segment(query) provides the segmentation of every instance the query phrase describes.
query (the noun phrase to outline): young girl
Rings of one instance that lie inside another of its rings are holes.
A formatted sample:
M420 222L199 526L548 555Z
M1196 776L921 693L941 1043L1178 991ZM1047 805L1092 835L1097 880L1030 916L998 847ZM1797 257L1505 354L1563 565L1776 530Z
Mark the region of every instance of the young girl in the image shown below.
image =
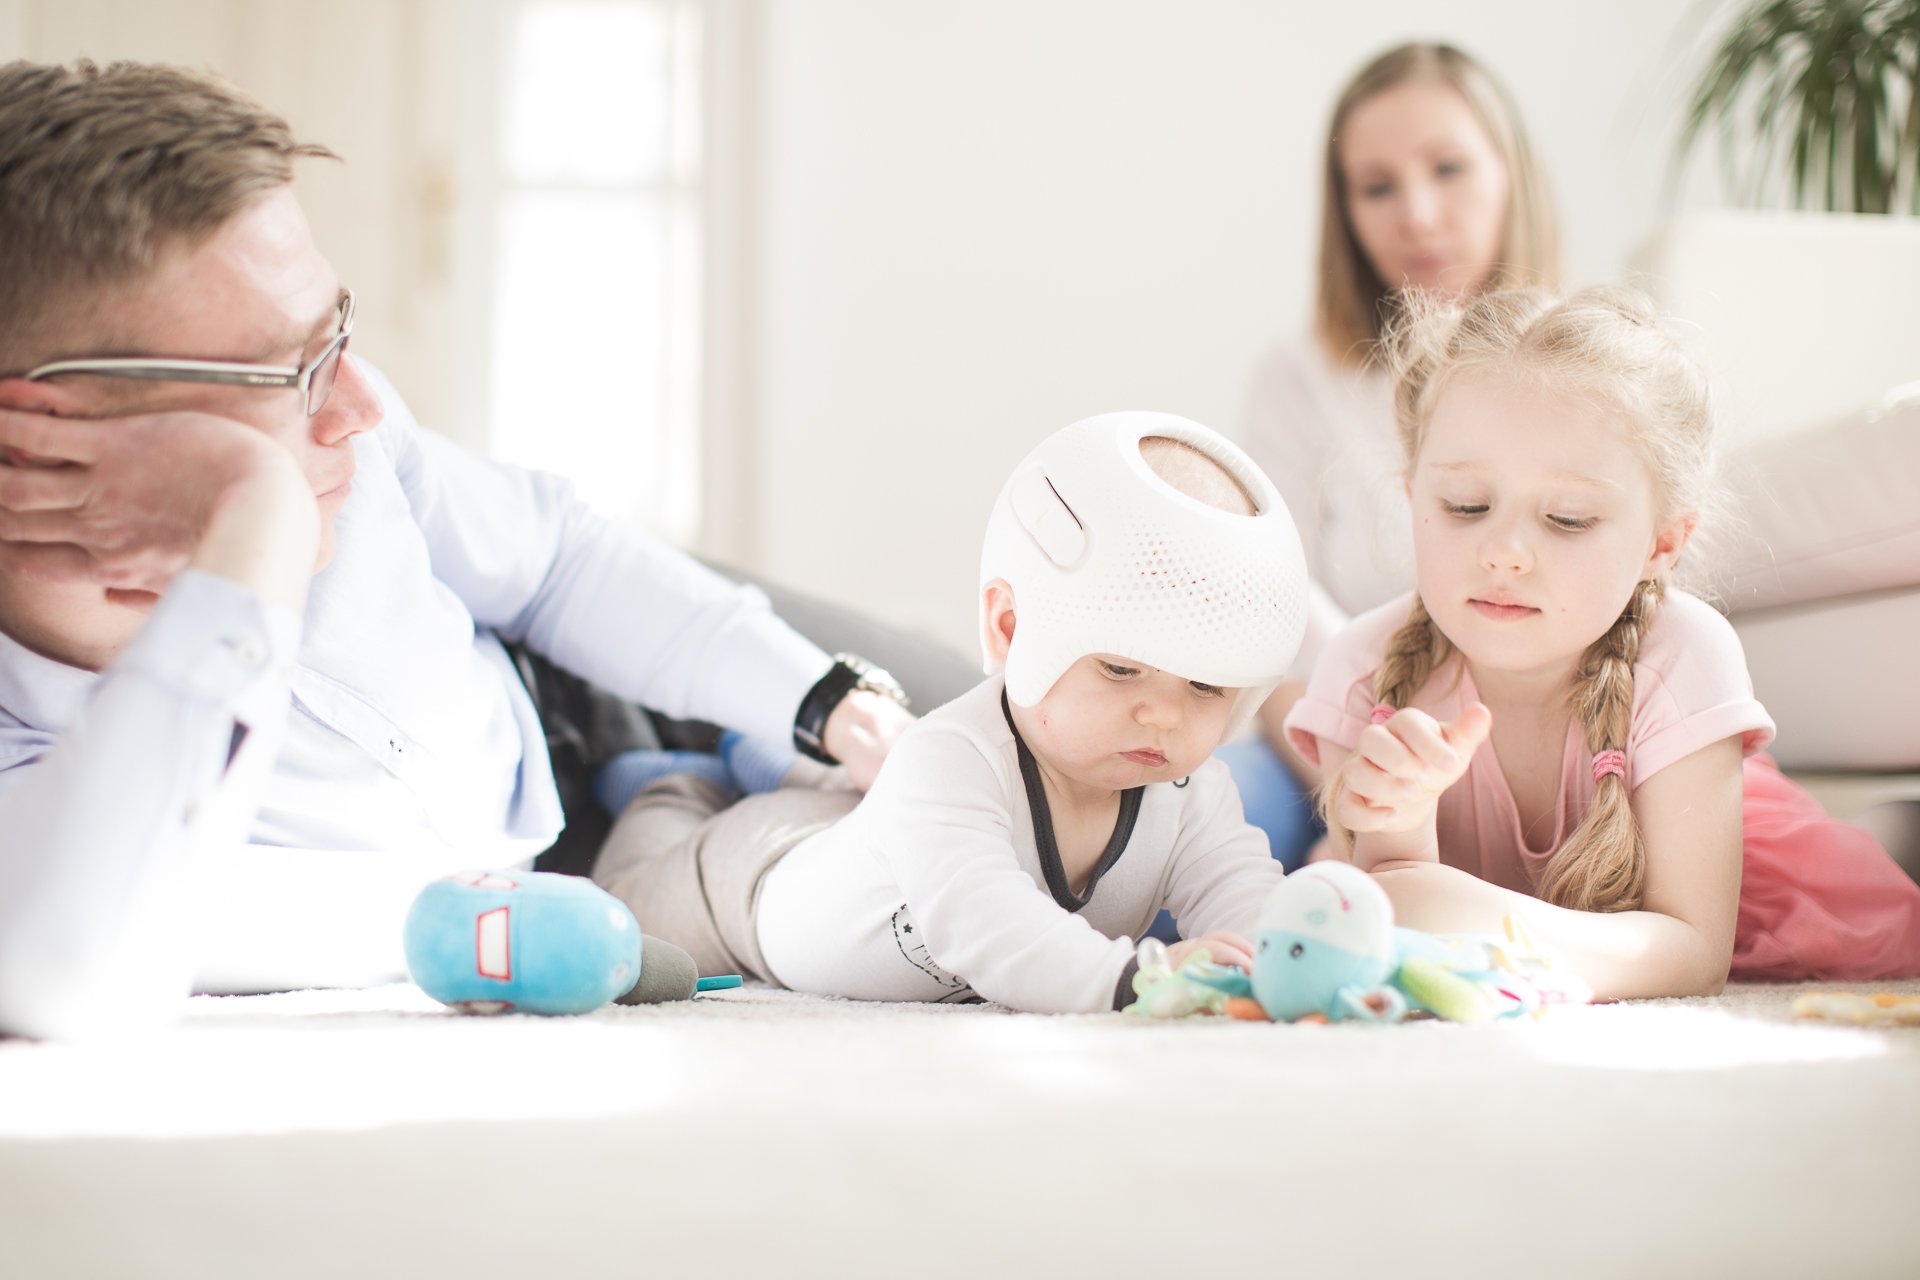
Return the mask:
M1415 306L1390 344L1413 524L1417 593L1358 617L1332 644L1286 724L1296 746L1326 770L1328 825L1354 862L1380 876L1402 923L1419 929L1493 931L1511 914L1607 998L1716 992L1728 978L1855 980L1920 974L1920 891L1863 829L1830 820L1758 752L1773 735L1729 623L1700 600L1669 585L1709 497L1710 419L1705 381L1632 292L1594 289L1565 299L1534 289Z

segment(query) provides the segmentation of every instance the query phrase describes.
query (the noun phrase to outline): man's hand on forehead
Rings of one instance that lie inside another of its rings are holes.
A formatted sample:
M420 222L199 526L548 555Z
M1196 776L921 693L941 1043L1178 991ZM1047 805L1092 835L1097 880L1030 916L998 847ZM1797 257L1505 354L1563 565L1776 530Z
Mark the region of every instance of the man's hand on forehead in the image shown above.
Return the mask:
M0 572L40 581L83 582L124 589L160 591L190 560L220 503L236 485L291 460L284 449L262 433L236 421L203 413L163 412L100 420L85 420L0 408Z
M95 455L94 424L85 420L63 419L47 413L26 412L0 408L0 453L7 465L43 467L85 463Z

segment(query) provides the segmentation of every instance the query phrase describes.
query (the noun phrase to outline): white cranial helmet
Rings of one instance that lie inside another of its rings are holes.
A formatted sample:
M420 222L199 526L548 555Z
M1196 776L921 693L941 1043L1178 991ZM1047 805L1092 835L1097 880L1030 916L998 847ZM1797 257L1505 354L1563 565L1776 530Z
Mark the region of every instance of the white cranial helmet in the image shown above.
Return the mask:
M1227 732L1237 733L1289 668L1304 635L1308 579L1297 531L1274 485L1241 450L1213 431L1185 418L1154 412L1121 412L1089 418L1054 433L1029 454L1002 489L988 524L981 562L981 634L986 673L996 672L984 600L985 585L1002 578L1012 587L1017 622L1005 665L1007 697L1023 707L1037 704L1072 663L1092 653L1114 654L1202 683L1241 689ZM1155 473L1142 455L1141 441L1160 436L1188 445L1221 465L1251 496L1256 515L1224 511L1181 492Z

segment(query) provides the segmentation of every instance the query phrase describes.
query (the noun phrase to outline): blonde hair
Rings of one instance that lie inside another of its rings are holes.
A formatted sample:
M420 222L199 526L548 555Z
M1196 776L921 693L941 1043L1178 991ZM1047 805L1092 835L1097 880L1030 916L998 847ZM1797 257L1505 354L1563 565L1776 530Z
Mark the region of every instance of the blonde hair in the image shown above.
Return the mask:
M1407 43L1380 53L1351 79L1335 103L1326 140L1315 331L1333 360L1354 367L1370 360L1398 302L1398 289L1379 277L1353 229L1339 144L1353 110L1377 95L1411 82L1437 82L1455 90L1472 109L1506 168L1510 191L1495 270L1488 289L1524 283L1556 288L1559 276L1559 242L1554 203L1513 101L1485 68L1464 52L1443 43Z
M164 253L201 242L254 199L291 182L294 158L334 155L321 146L296 142L287 123L215 76L171 66L120 62L103 68L85 59L68 66L15 61L0 67L0 376L19 372L50 357L80 353L61 347L95 319L87 313L115 289L135 283L151 271Z
M1415 295L1382 346L1395 376L1395 412L1404 458L1413 467L1440 394L1461 375L1492 370L1597 399L1624 415L1655 482L1659 527L1706 508L1713 486L1712 415L1706 375L1661 326L1647 298L1631 289L1590 288L1565 297L1540 289L1509 289L1458 301ZM1609 774L1598 780L1593 804L1538 875L1534 892L1556 905L1591 911L1635 910L1644 896L1645 852L1623 775ZM1628 744L1638 649L1667 586L1664 577L1640 581L1614 624L1581 655L1570 699L1591 753L1624 749ZM1391 640L1375 680L1375 702L1404 708L1453 650L1417 596L1407 620Z

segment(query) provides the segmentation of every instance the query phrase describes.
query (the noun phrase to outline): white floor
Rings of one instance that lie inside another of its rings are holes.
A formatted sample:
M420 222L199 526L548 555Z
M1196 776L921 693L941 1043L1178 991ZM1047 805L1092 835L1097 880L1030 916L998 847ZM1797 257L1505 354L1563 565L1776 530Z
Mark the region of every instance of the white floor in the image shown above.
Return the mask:
M686 1004L558 1019L456 1017L407 987L194 1001L185 1022L137 1041L82 1048L0 1041L0 1274L11 1276L807 1276L1339 1275L1875 1277L1920 1275L1920 1029L1871 1030L1791 1019L1792 988L1745 986L1717 999L1558 1010L1537 1024L1282 1027L1213 1020L1147 1024L1117 1015L1047 1019L980 1007L861 1005L751 988Z

